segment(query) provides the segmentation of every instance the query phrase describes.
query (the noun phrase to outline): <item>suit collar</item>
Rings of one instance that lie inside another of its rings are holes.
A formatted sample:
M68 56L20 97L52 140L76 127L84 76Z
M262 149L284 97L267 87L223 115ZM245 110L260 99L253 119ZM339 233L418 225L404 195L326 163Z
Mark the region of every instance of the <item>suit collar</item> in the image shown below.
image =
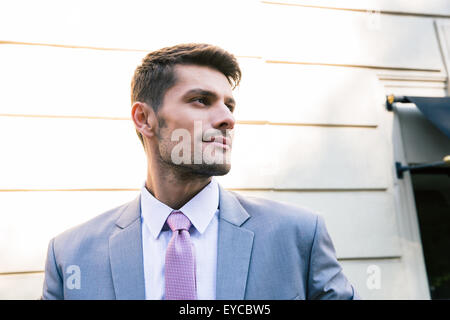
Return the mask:
M233 194L225 190L219 185L220 198L219 207L219 227L217 255L216 297L217 300L241 300L245 298L245 294L249 267L253 244L254 233L241 225L251 217Z
M218 183L219 191L219 200L220 218L232 224L237 226L241 226L250 216L237 199L233 194L226 190ZM140 204L141 202L141 197L140 194L137 198L125 205L120 209L119 217L116 222L116 225L123 229L125 228L136 220L140 218L141 210Z
M179 209L182 212L188 217L192 224L199 233L203 234L217 212L219 201L219 189L218 184L214 178L208 184L186 203ZM161 231L165 224L167 218L174 209L173 209L157 199L147 190L144 183L144 185L141 189L141 213L142 221L148 228L152 236L156 239L158 238Z
M136 220L140 218L140 214L141 210L140 205L140 195L139 195L132 201L122 206L119 210L119 217L116 221L116 225L122 229L126 228L128 226Z
M142 234L140 214L140 195L134 200L122 207L120 215L115 224L119 227L111 236L109 240L109 246L110 264L116 299L124 300L129 299L145 299L145 285L143 263L142 240Z
M237 199L232 193L226 190L221 186L219 184L219 202L220 218L236 226L240 227L246 220L250 218L250 216Z

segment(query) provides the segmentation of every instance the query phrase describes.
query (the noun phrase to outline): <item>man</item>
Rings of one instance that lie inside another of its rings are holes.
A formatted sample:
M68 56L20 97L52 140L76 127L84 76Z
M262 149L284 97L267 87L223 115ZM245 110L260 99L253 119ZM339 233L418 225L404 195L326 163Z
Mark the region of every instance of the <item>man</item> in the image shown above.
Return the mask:
M135 72L132 83L132 119L147 156L148 170L145 184L136 199L61 234L50 241L46 265L43 299L357 299L354 287L347 281L335 256L334 248L321 217L307 210L265 199L249 198L224 190L213 177L229 173L235 103L231 90L240 83L241 72L234 56L217 47L204 44L187 44L165 48L148 54Z

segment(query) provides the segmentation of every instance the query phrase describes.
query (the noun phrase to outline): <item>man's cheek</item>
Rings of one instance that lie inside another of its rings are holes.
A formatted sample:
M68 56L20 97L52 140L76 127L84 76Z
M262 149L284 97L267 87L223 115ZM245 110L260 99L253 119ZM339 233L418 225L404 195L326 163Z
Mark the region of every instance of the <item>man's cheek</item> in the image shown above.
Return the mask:
M172 163L177 164L191 164L192 162L191 150L195 149L192 143L192 139L191 134L188 130L184 129L177 129L172 132L171 136L170 153Z

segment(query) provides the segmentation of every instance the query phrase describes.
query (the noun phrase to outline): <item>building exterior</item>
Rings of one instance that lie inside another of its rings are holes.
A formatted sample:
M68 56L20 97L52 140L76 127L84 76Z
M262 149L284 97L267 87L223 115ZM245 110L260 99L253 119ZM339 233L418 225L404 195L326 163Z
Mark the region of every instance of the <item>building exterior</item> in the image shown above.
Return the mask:
M394 112L386 111L386 94L438 97L448 96L448 69L450 65L450 2L443 0L387 1L326 0L236 1L174 1L146 2L133 0L124 2L36 1L5 1L1 3L0 76L0 208L0 299L35 299L40 297L48 241L58 233L135 197L145 179L145 156L130 119L129 89L132 73L146 52L165 46L185 42L206 42L219 45L238 56L243 73L242 85L235 92L237 121L231 173L217 179L226 188L246 195L259 196L287 202L308 208L323 215L345 272L364 299L429 299L431 295L414 192L421 189L428 190L432 183L426 176L415 178L408 171L402 180L396 176L395 163L425 163L438 160L450 151L450 140L434 129L412 105L398 105ZM449 191L448 182L441 179L441 192Z

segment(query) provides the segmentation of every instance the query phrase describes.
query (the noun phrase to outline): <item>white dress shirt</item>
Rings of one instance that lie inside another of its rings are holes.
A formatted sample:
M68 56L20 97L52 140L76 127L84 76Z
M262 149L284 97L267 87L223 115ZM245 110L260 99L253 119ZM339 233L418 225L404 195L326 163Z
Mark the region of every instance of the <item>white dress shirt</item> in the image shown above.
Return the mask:
M217 254L219 189L217 183L214 179L180 209L190 220L193 226L190 230L191 239L194 249L196 268L197 294L199 300L214 300L216 296L216 272ZM165 261L165 254L172 232L165 222L170 213L174 210L154 197L146 188L145 183L141 190L141 213L145 292L146 300L160 300L165 298L165 283L164 279Z

